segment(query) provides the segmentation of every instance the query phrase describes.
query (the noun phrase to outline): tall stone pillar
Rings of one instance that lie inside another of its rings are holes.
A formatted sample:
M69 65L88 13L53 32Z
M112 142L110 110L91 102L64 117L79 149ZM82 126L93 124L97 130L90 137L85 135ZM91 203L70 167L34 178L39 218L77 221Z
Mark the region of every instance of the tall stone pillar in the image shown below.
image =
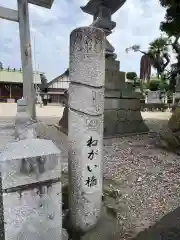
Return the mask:
M69 151L69 199L71 224L75 230L85 232L91 229L97 222L100 216L102 193L102 182L103 130L104 95L105 63L105 38L104 33L102 30L92 27L82 27L74 30L70 36L70 75L69 98L68 127Z
M18 0L19 23L20 43L21 51L21 55L23 74L23 98L26 99L27 105L27 110L33 120L37 119L36 118L36 109L35 107L36 95L33 83L33 77L32 56L31 46L30 35L29 17L28 0Z

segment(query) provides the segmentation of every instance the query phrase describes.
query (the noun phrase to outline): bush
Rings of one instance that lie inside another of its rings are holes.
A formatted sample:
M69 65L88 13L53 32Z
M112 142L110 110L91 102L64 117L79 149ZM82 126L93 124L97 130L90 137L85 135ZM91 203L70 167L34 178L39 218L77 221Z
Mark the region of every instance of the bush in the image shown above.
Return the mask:
M154 81L150 81L147 87L149 89L152 91L156 91L160 89L160 81L156 80L152 80Z

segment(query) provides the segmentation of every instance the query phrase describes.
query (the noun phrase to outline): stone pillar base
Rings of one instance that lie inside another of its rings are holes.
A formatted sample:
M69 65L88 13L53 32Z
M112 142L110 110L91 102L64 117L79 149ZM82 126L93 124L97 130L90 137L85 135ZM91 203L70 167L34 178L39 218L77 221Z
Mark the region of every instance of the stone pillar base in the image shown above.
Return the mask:
M126 110L116 109L114 110L105 110L104 115L104 137L128 134L133 133L138 133L149 132L148 128L144 122L141 115L140 111L131 111L131 115L132 119L128 120L124 118L124 119L120 116L124 111L125 115L126 115L130 114L130 110ZM65 134L68 135L68 108L66 107L65 106L63 116L59 122L59 126L61 131Z
M132 120L126 121L128 120L122 120L118 119L117 111L115 110L106 110L104 114L104 137L108 137L120 135L139 133L144 133L149 131L146 125L143 120L144 119L134 120L133 121L133 117L135 119L137 115L138 112L134 112L132 115Z
M104 136L107 137L126 134L148 132L148 128L144 122L141 115L140 108L140 100L138 99L131 99L111 98L106 98L105 101L104 123Z

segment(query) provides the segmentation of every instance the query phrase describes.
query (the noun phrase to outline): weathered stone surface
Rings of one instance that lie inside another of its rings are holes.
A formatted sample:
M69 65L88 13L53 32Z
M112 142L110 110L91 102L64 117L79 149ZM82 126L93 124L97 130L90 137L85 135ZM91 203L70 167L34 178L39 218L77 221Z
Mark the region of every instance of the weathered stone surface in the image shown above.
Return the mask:
M167 126L162 127L159 134L160 134L160 144L164 147L169 149L174 150L180 146L180 144L179 140L178 135L180 135L180 133L176 133L174 134L170 128L166 125Z
M120 90L124 88L125 86L125 73L121 72L119 72L119 70L106 69L105 82L105 88L107 89L116 90Z
M163 102L161 101L160 97L160 93L161 95L160 90L157 91L149 91L147 94L147 98L146 99L147 103L158 103L158 104Z
M114 124L118 121L118 117L117 112L116 110L108 110L104 112L104 136L115 135L117 130L116 129L116 124ZM109 124L112 122L113 122L113 124Z
M5 239L13 240L16 239L22 240L26 239L28 240L32 239L37 240L44 239L42 240L51 239L53 240L62 239L61 232L62 227L61 194L61 162L60 164L61 156L61 152L51 140L35 139L28 139L9 143L0 155L1 186L1 190L3 193L3 200L4 218L5 226L4 224Z
M136 110L137 111L132 110L128 110L126 113L126 117L127 115L126 119L129 121L133 121L131 120L135 121L142 120L141 112Z
M142 95L142 94L137 92L131 91L127 89L122 89L121 92L121 98L124 98L127 99L125 98L129 99L127 98L132 99L141 99Z
M104 30L105 36L108 36L111 32L114 27L115 29L116 23L111 20L111 15L112 15L120 8L121 8L126 1L127 0L119 1L113 1L113 3L110 1L106 1L106 3L105 5L103 1L97 1L91 0L83 7L81 7L82 10L87 13L93 15L93 22L91 26ZM105 50L106 56L109 56L115 58L118 56L114 53L115 49L114 48L106 38L105 41Z
M120 121L124 121L127 117L127 111L125 110L120 109L115 111L117 111L118 120Z
M73 83L71 83L68 90L69 94L69 107L76 110L83 112L87 114L93 115L102 114L104 111L104 89L102 88L96 88L88 87L84 85L77 85Z
M129 121L125 120L127 121L119 121L115 124L117 124L117 134L124 134L129 133L127 134L134 133L143 132L147 132L148 130L147 126L145 125L143 121Z
M23 140L15 142L9 143L4 150L0 155L0 166L2 182L2 188L5 189L18 186L35 183L35 182L48 180L56 178L60 176L61 162L61 156L59 148L57 148L51 140L35 139L28 140ZM34 166L34 171L25 174L22 172L23 158L27 167L31 167ZM41 165L38 157L42 157L43 172L40 168L40 164Z
M140 111L140 99L136 98L132 99L128 98L127 99L117 98L105 98L105 102L104 121L104 134L106 137L109 136L113 136L118 134L122 134L140 132L147 132L148 130L147 126L144 124Z
M125 82L126 76L124 72L120 72L119 69L119 61L115 60L112 56L108 56L107 58L106 56L105 67L106 65L105 74L105 89L114 90L116 91L122 89L124 86L125 88Z
M15 120L15 128L14 135L15 139L20 140L22 140L28 138L34 138L36 137L36 133L32 126L32 124L33 122L29 113L27 110L27 104L25 99L19 99L17 102L17 112Z
M107 70L111 69L117 71L119 71L120 66L120 62L119 61L114 59L112 56L107 56L109 57L106 57L105 65L105 69Z
M105 67L105 36L104 31L93 27L84 27L73 30L70 36L70 86L68 91L69 93L68 129L69 151L69 175L70 173L69 183L70 187L69 192L70 193L69 198L70 210L69 214L72 227L77 232L81 231L85 232L92 228L97 222L100 216L102 188L102 164L103 130L104 93Z
M119 121L116 123L117 129L117 134L120 134L133 132L132 129L130 122L129 123L126 119L125 121Z
M179 130L180 130L180 107L178 104L177 107L176 107L174 112L168 122L168 127L172 130L170 131L175 132Z
M142 118L141 120L133 121L135 127L135 131L136 133L140 132L144 133L149 131L148 127L147 126L143 120Z
M68 134L68 106L66 105L63 112L63 115L59 122L59 126L62 132L66 134Z
M65 105L62 118L60 119L59 124L58 122L60 128L63 133L67 135L68 133L68 95L69 97L68 91L65 91L64 96Z
M16 192L5 194L3 194L4 213L5 231L5 239L12 240L16 239L21 240L50 240L48 239L57 240L57 239L61 240L61 224L62 226L61 217L61 183L51 184L50 188L44 186L45 192L43 193L40 192L38 186L32 190L28 190L20 192Z
M133 114L134 116L135 111L129 110L127 111L127 115L126 119L129 121L131 121L133 118Z
M180 107L178 103L171 117L168 122L168 125L161 128L160 134L161 144L165 147L173 149L179 148L180 146Z
M120 98L121 96L121 92L118 90L113 90L105 89L105 94L104 92L105 98Z
M120 109L124 109L129 110L127 109L136 110L140 110L140 100L138 99L122 99L116 98L112 99L106 98L105 101L105 110Z

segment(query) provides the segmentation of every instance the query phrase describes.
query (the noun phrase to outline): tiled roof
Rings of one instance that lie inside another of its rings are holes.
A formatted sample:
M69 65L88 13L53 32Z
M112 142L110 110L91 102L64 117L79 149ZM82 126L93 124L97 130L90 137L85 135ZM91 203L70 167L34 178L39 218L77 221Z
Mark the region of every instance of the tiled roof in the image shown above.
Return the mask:
M23 81L23 76L22 71L15 70L17 71L9 70L11 71L5 70L0 70L0 82L5 82L18 83L22 83ZM34 76L34 83L37 84L41 84L41 82L40 73L35 73L33 74Z
M62 81L63 76L69 76L69 69L67 69L64 73L54 79L49 82L48 81L48 86L49 86L55 82L60 81Z

